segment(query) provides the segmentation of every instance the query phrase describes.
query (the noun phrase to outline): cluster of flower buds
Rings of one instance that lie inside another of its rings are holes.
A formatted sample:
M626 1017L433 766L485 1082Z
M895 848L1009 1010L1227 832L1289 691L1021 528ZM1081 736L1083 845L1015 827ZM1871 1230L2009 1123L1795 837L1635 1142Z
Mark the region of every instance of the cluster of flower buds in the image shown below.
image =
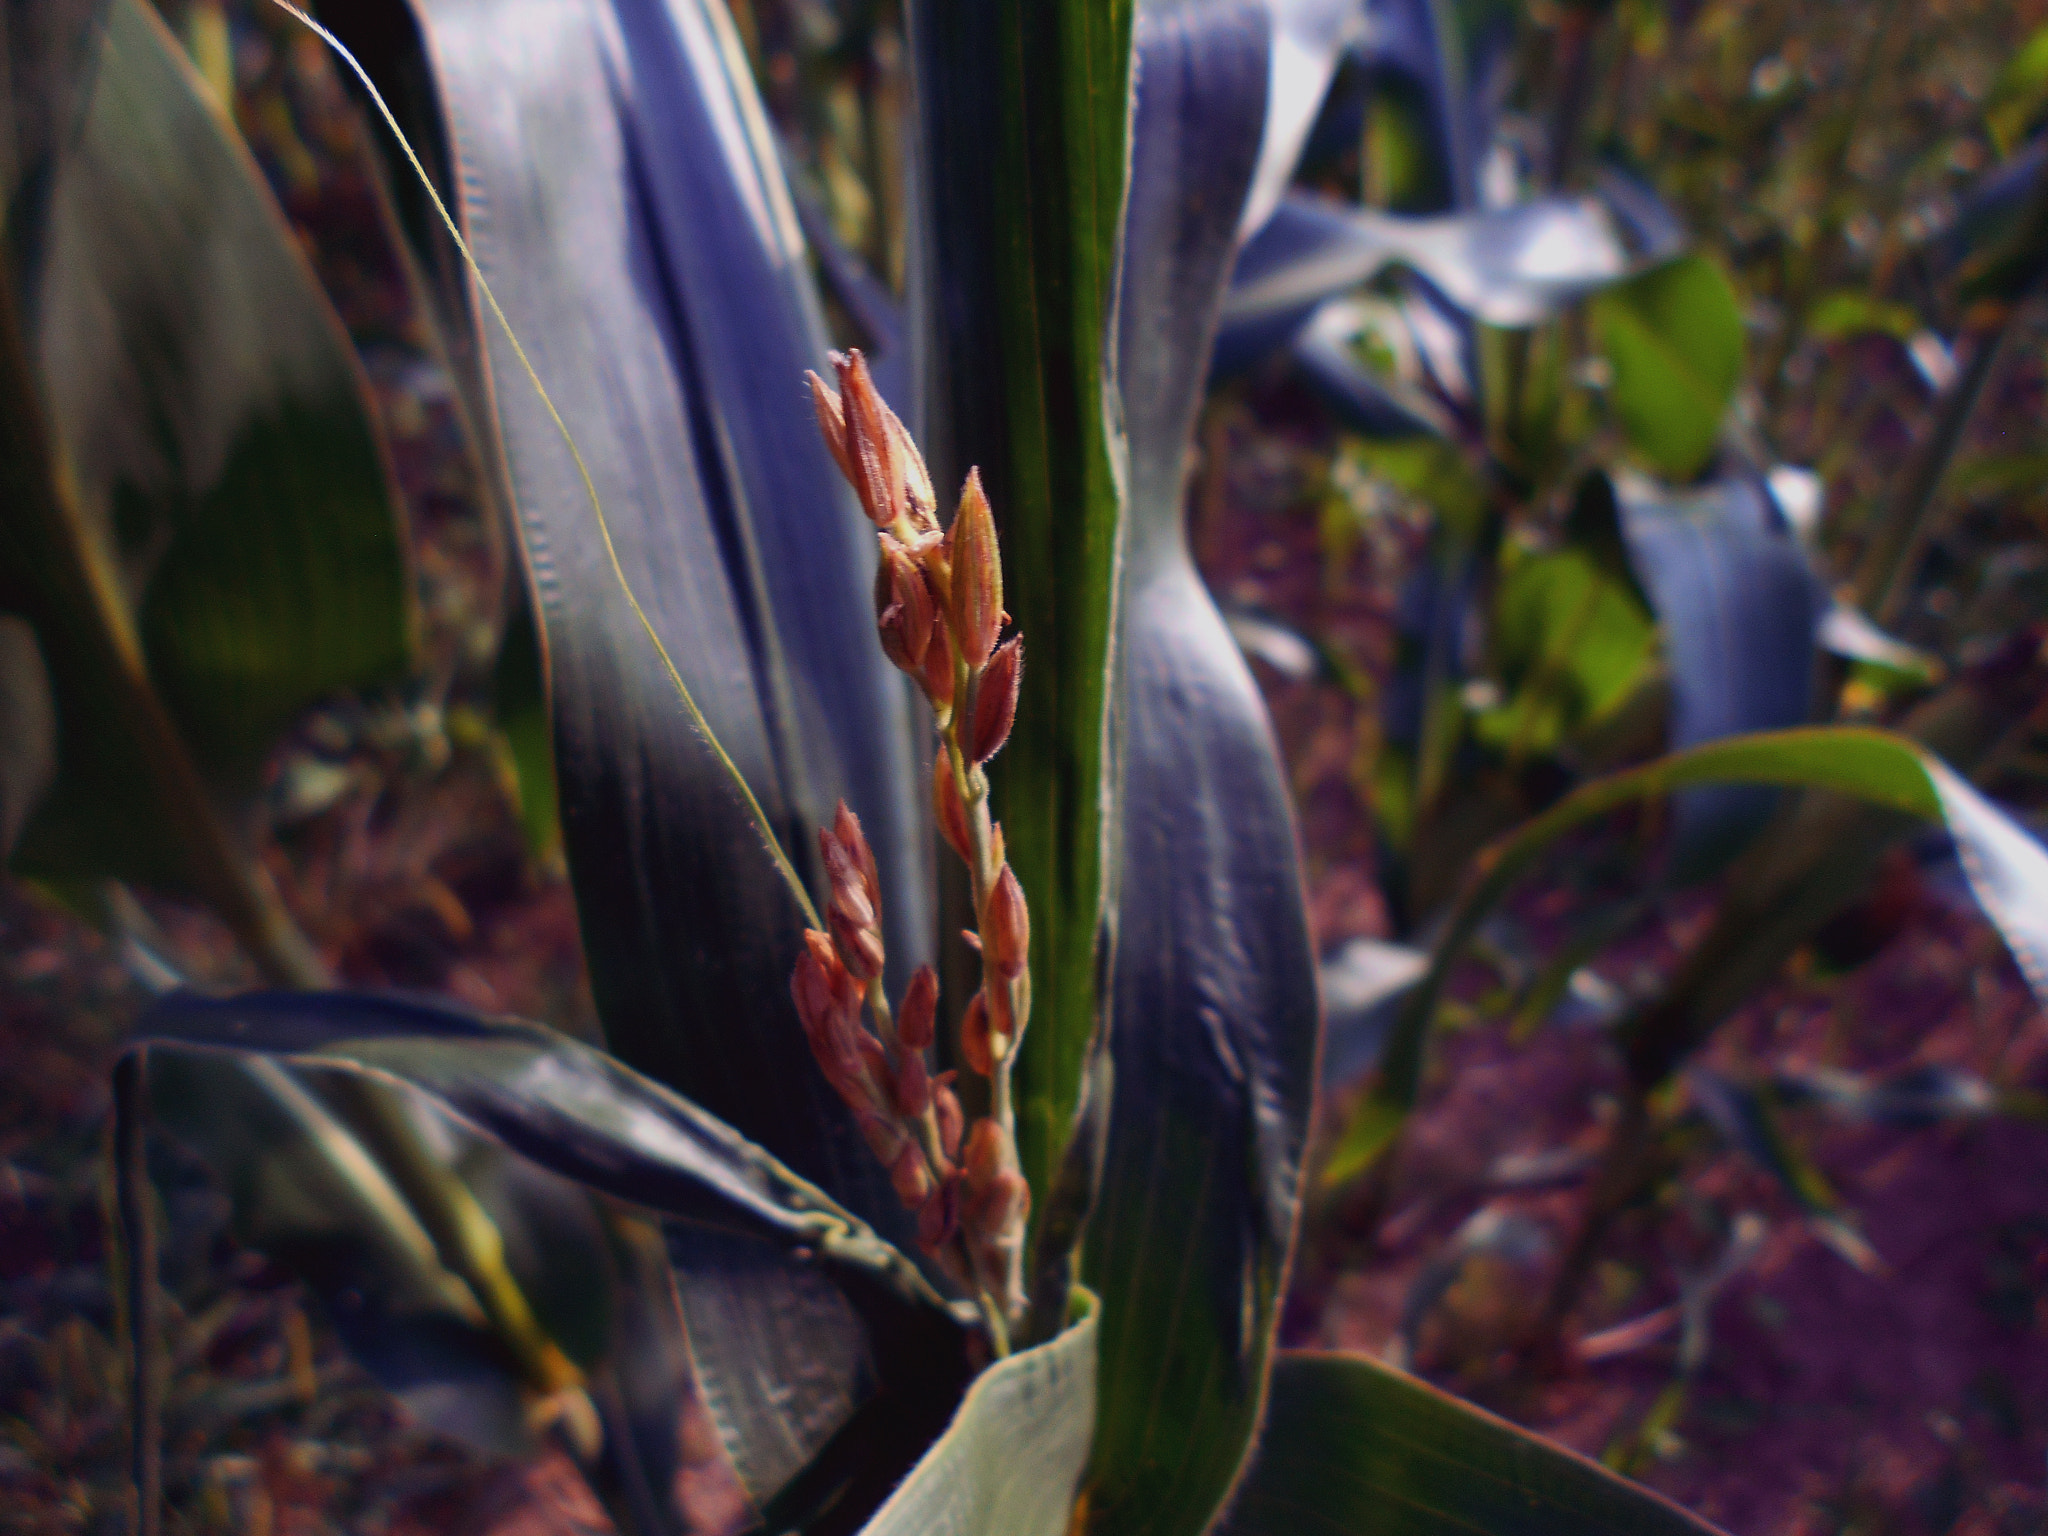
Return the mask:
M879 1036L862 1022L871 997L878 998L884 957L876 866L857 819L842 802L833 828L820 832L820 845L831 888L825 933L809 930L792 979L792 993L812 1051L829 1082L850 1106L872 1150L890 1170L893 1186L906 1205L919 1212L921 1228L936 1249L948 1238L944 1191L962 1140L962 1115L948 1075L932 1077L923 1054L932 1042L938 990L936 974L928 965L915 972L893 1020L881 1013Z
M892 1027L879 981L882 954L874 864L853 818L842 807L837 825L820 838L831 892L826 934L812 933L792 984L812 1045L828 1077L853 1108L874 1151L890 1166L898 1194L919 1212L921 1240L970 1288L1011 1317L1022 1309L1021 1252L1030 1191L1017 1167L1009 1069L1029 1016L1029 915L1025 895L1006 858L1001 827L990 818L985 763L1003 747L1014 722L1024 661L1021 635L1004 640L1003 581L995 522L977 471L968 473L950 529L940 529L929 471L909 434L876 390L864 360L857 352L832 357L839 388L809 375L813 403L827 445L879 534L875 603L879 643L892 663L913 679L933 709L942 744L935 761L934 810L941 833L970 869L977 929L966 936L982 955L983 983L963 1015L960 1059L990 1080L992 1113L961 1136L959 1105L948 1083L930 1080L921 1055L931 1036L937 983L920 970ZM880 1037L860 1025L863 1000L875 1015Z

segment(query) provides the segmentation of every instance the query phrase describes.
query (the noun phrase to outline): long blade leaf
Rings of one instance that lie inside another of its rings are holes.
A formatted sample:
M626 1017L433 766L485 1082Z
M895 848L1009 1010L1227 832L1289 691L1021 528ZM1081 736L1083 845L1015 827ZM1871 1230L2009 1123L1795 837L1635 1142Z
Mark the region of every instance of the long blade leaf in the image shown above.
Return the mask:
M1006 1358L976 1380L946 1431L864 1529L863 1536L1066 1536L1071 1531L1075 1491L1088 1457L1095 1410L1097 1372L1097 1322L1093 1314L1048 1343Z
M1276 1360L1268 1418L1261 1446L1219 1536L1556 1536L1713 1536L1713 1528L1664 1498L1597 1465L1364 1356L1287 1351Z
M556 1175L661 1215L699 1370L748 1490L763 1501L784 1490L838 1436L868 1454L857 1472L827 1479L837 1502L871 1509L938 1430L966 1382L966 1329L909 1260L851 1212L694 1104L602 1053L535 1024L487 1018L397 997L343 993L261 993L224 1000L177 992L158 1004L137 1027L138 1044L266 1055L304 1066L334 1067L406 1084L470 1127Z
M992 767L993 808L1004 824L1011 863L1031 904L1031 1026L1013 1076L1020 1162L1041 1212L1072 1124L1088 1042L1096 1027L1098 952L1105 909L1105 752L1122 491L1108 353L1126 165L1132 0L1004 0L982 6L911 0L907 7L931 216L915 324L927 452L943 498L978 464L997 519L1005 564L1005 598L1028 647L1015 728Z
M1344 1132L1324 1175L1333 1184L1356 1176L1378 1160L1416 1100L1426 1036L1451 970L1488 912L1557 840L1571 829L1621 805L1701 784L1756 784L1829 790L1862 802L1941 823L1955 839L1974 893L2008 944L2037 996L2048 1003L2048 851L1921 745L1900 735L1859 727L1816 727L1727 738L1586 783L1482 854L1433 954L1429 971L1409 996L1390 1040L1379 1080Z
M842 793L863 816L882 864L892 964L907 967L925 954L932 913L913 797L907 697L875 647L866 601L873 547L802 405L801 374L825 353L793 216L727 21L717 7L597 0L561 7L430 0L419 8L460 171L473 247L590 469L623 570L704 716L800 869L810 870L811 832ZM567 444L501 337L485 336L550 662L563 827L598 998L612 1046L630 1062L679 1087L893 1232L905 1221L845 1111L810 1063L787 991L801 920L716 754L683 712L663 661L631 612Z
M1119 697L1123 816L1113 1019L1114 1109L1098 1207L1084 1250L1086 1278L1102 1297L1102 1385L1086 1506L1093 1531L1198 1532L1210 1522L1246 1453L1259 1413L1276 1303L1293 1229L1300 1158L1314 1082L1316 983L1302 904L1290 799L1261 699L1231 634L1200 582L1186 543L1182 506L1186 456L1264 106L1267 36L1259 6L1218 0L1200 5L1146 5L1140 15L1137 119L1120 320L1121 390L1130 443L1132 489L1123 592L1124 677Z
M405 544L368 390L349 343L255 164L153 12L137 0L113 0L76 138L44 163L45 195L11 227L8 260L34 331L27 338L63 495L8 495L0 513L7 550L0 585L37 627L60 715L60 772L50 800L25 834L19 861L41 873L117 875L189 887L226 906L193 850L195 806L172 791L186 753L218 800L251 790L277 734L304 708L331 692L392 679L410 663L412 606Z

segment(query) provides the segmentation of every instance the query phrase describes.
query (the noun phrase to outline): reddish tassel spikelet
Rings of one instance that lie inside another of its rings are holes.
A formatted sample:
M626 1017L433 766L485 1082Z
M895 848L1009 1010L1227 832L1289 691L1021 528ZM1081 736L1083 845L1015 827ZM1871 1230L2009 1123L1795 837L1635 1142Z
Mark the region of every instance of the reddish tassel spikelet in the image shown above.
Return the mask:
M957 1095L951 1085L954 1074L947 1072L935 1080L933 1089L935 1113L942 1152L949 1158L958 1158L964 1127L963 1111Z
M935 818L939 830L949 845L963 861L972 861L970 832L967 811L961 800L950 762L946 753L941 750L935 760L933 792Z
M916 971L906 989L897 1017L897 1031L899 1043L907 1051L920 1052L934 1044L936 1008L939 990L937 974L928 963Z
M978 991L968 1005L961 1022L961 1056L973 1071L983 1076L993 1075L995 1057L991 1038L990 1015L985 991Z
M969 470L950 529L941 534L929 471L909 434L876 390L865 359L853 352L832 357L838 390L810 375L812 401L827 447L880 533L873 597L879 643L891 662L915 681L932 707L943 742L934 764L933 813L942 836L969 867L980 927L965 938L982 956L982 980L961 1021L961 1053L968 1067L989 1077L993 1114L968 1127L949 1072L933 1078L924 1056L935 1036L939 982L928 965L913 975L892 1020L880 982L885 961L877 864L856 820L843 804L818 843L828 885L824 932L809 932L791 984L811 1049L907 1207L916 1211L920 1241L982 1304L998 1353L1023 1303L1020 1256L1030 1192L1017 1167L1009 1068L1029 1014L1029 915L1022 887L1007 862L1001 826L990 818L984 764L1002 749L1014 725L1022 678L1022 637L998 644L1006 615L997 529L978 471ZM872 1007L877 1034L864 1020Z
M984 763L1000 751L1012 729L1020 689L1022 666L1022 638L1017 635L999 647L993 654L978 683L973 710L970 757L976 765Z
M831 936L848 971L863 985L879 975L885 958L880 925L880 893L875 861L856 818L841 800L833 830L819 832L819 846L829 885L827 921Z
M1023 974L1027 966L1029 935L1029 913L1022 889L1009 865L1005 862L991 890L982 924L985 963L1006 979L1013 980Z
M895 666L914 677L921 676L938 617L937 606L923 569L891 534L879 534L880 560L877 568L874 595L879 635L884 652Z
M918 1241L925 1252L936 1253L945 1248L958 1235L963 1180L958 1172L954 1171L941 1181L920 1209L918 1216Z
M977 470L971 470L962 491L958 510L947 540L951 569L951 601L948 615L952 635L970 669L984 666L995 646L1003 614L1003 583L993 516Z
M858 349L846 354L835 354L831 360L839 379L843 434L843 465L867 516L879 527L888 528L902 515L904 476L899 460L899 435L890 428L890 412L875 388L866 361Z

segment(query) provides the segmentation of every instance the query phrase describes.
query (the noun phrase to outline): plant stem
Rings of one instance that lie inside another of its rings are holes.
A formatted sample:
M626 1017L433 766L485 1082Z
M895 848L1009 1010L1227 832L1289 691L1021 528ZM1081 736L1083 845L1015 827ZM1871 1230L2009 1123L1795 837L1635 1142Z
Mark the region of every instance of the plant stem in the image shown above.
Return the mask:
M1549 1290L1537 1323L1536 1338L1549 1341L1559 1336L1615 1218L1632 1203L1650 1176L1643 1163L1650 1142L1648 1100L1641 1089L1631 1084L1594 1177L1577 1230Z
M1562 190L1574 171L1590 90L1595 33L1607 7L1601 3L1568 5L1557 22L1555 69L1556 84L1550 120L1544 178L1550 191Z
M943 743L966 816L969 837L971 886L977 933L985 931L989 899L1000 872L993 858L993 828L988 804L989 788L986 774L968 762L963 740L963 721L971 720L980 674L961 655L955 663L955 703L942 728ZM1028 975L1009 981L991 972L985 951L981 960L984 988L994 985L1004 989L1004 1016L1010 1027L1005 1041L993 1058L991 1077L991 1113L1001 1131L1007 1172L1018 1172L1011 1069L1028 1021L1029 998ZM1003 1291L1005 1298L1022 1294L1022 1244L1009 1249ZM995 1017L993 996L990 1000L991 1023ZM991 1029L992 1046L998 1035Z
M146 1160L146 1050L135 1050L120 1059L114 1075L114 1166L119 1230L123 1253L130 1370L130 1470L135 1503L133 1530L136 1536L158 1536L162 1516L161 1417L164 1382L161 1314L156 1299L158 1260Z
M1959 448L2012 327L2016 307L2005 309L1989 327L1979 332L1967 365L1942 400L1932 431L1916 452L1891 502L1885 507L1857 569L1854 584L1855 599L1884 627L1896 622L1910 590L1911 580L1931 539L1936 521L1931 515L1942 480Z

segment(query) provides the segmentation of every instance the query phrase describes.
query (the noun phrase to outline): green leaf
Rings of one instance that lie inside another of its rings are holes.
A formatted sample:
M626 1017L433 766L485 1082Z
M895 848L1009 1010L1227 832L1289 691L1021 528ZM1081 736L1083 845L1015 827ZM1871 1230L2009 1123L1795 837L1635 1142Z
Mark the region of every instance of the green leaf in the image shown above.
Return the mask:
M1414 1104L1420 1081L1425 1039L1449 973L1490 911L1564 833L1619 806L1698 784L1750 783L1829 790L1865 803L1944 824L1963 852L1963 863L1979 901L1999 928L2037 995L2048 1001L2048 852L1919 744L1888 732L1856 727L1814 727L1723 739L1659 759L1643 767L1588 782L1481 854L1433 954L1430 969L1405 1002L1387 1049L1379 1079L1346 1128L1323 1174L1331 1185L1357 1177L1380 1157Z
M1922 328L1920 319L1910 308L1854 291L1838 291L1824 296L1814 304L1807 317L1806 327L1810 335L1820 340L1840 340L1864 334L1884 335L1904 343Z
M1590 310L1600 346L1613 372L1611 402L1633 448L1662 475L1681 482L1698 475L1712 455L1724 416L1742 376L1746 344L1737 296L1721 267L1702 255L1687 255L1655 267L1595 296Z
M2036 30L2006 63L1985 105L1985 125L2000 155L2009 157L2048 104L2048 26Z
M32 873L115 875L195 888L222 904L194 846L195 797L170 788L185 753L218 803L250 790L280 731L319 698L401 676L411 660L412 596L405 544L367 386L349 343L256 166L152 11L138 0L113 0L78 136L54 160L46 201L14 235L7 256L35 331L22 339L46 420L53 495L8 495L0 513L0 586L37 628L60 716L59 775L52 795L23 837L18 863ZM9 478L45 474L24 460L38 448L16 436L1 452Z
M1276 1359L1260 1447L1217 1536L1611 1536L1714 1536L1712 1527L1665 1499L1575 1454L1363 1356L1289 1351Z
M108 0L0 0L0 121L0 213L5 215L5 228L17 233L38 223L56 161L74 132L85 97L90 91Z
M915 319L931 385L923 404L926 447L942 503L978 465L997 520L1005 568L1005 596L1028 651L1015 728L991 772L993 804L1032 913L1031 1025L1014 1077L1020 1161L1042 1213L1072 1123L1085 1055L1101 1002L1095 993L1105 910L1104 805L1111 648L1122 489L1107 359L1127 155L1133 0L1003 0L982 6L911 0L908 11L931 224L928 308Z
M1538 554L1511 543L1503 553L1490 636L1495 649L1494 661L1508 697L1504 705L1474 722L1475 736L1512 757L1549 752L1582 727L1594 723L1629 696L1654 657L1657 627L1631 580L1588 548L1566 547Z
M1386 441L1355 439L1348 445L1349 456L1366 470L1426 504L1437 519L1464 542L1476 537L1489 500L1485 485L1456 443L1426 438Z
M863 1530L863 1536L1066 1536L1072 1527L1075 1491L1087 1461L1096 1412L1097 1320L1092 1304L1087 1316L1048 1343L1012 1355L976 1378L946 1431Z

